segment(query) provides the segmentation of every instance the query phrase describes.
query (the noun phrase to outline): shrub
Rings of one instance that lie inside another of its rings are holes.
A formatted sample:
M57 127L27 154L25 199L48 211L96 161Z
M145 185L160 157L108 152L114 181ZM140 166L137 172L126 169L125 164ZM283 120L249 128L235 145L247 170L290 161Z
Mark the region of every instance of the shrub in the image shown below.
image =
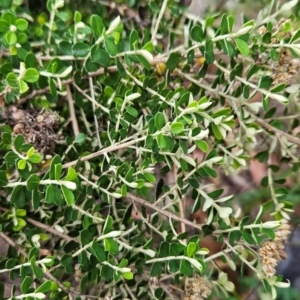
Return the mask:
M21 279L20 291L12 288L10 299L42 299L48 296L53 299L204 299L210 296L235 299L237 282L231 282L221 263L230 269L257 277L276 299L276 287L288 287L275 272L278 261L285 258L284 247L290 229L287 223L295 203L290 201L291 193L287 188L297 179L299 167L299 107L298 98L299 46L300 30L293 30L295 17L288 18L298 1L292 1L262 10L255 21L243 19L241 25L229 14L209 14L206 19L195 17L184 5L171 0L145 2L127 1L78 3L66 3L62 0L49 0L43 12L17 1L3 0L0 22L1 46L1 107L0 236L10 247L1 262L0 273L8 273L11 280ZM243 175L254 160L266 165L266 176L260 179L265 198L252 199L246 206L241 203L238 191L225 189L222 182ZM212 256L202 242L208 236L220 245ZM0 294L3 298L4 284L0 282Z

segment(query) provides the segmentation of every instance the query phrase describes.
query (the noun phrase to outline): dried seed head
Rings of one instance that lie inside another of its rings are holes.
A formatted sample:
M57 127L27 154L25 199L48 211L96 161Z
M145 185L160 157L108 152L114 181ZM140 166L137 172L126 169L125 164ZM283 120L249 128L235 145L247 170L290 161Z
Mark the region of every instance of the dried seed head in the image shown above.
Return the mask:
M19 121L23 119L25 114L24 115L24 111L16 108L17 107L11 106L9 110L10 110L10 115L11 119L13 119L15 121Z
M13 127L13 131L15 134L19 134L23 132L24 130L24 125L20 123L18 124L17 124Z
M262 266L262 269L266 277L273 277L276 273L276 267L279 261L286 258L286 254L284 249L286 241L290 232L290 226L286 223L282 223L275 233L275 237L274 241L269 241L265 242L263 246L259 250L259 255Z
M261 26L260 28L259 26L258 33L261 35L265 34L267 30L265 26Z
M42 121L43 123L44 117L42 115L38 115L36 118L37 122L41 123Z
M212 287L212 283L203 277L195 276L196 277L192 278L190 282L186 285L185 294L184 300L202 300L208 298L211 293Z

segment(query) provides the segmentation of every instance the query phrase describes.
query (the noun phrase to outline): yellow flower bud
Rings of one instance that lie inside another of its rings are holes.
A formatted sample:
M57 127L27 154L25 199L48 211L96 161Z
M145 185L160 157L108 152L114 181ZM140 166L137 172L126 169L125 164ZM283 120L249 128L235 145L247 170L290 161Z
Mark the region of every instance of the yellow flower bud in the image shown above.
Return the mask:
M166 65L163 63L158 63L156 66L156 70L159 75L163 75L165 73L166 69Z

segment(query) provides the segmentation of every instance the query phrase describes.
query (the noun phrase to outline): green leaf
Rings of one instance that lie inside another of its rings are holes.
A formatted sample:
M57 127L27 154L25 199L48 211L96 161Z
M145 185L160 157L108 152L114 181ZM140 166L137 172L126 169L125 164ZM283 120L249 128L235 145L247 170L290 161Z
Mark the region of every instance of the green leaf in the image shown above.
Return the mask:
M17 42L17 36L15 32L13 32L9 31L5 36L5 40L8 45L11 46L16 44Z
M233 31L235 22L235 18L231 15L227 17L228 26L228 30L231 34Z
M214 178L218 177L217 176L217 172L213 169L207 166L204 166L200 169L202 169L206 172L205 173Z
M23 294L27 294L28 291L33 281L32 277L30 276L26 276L23 280L21 284L21 290Z
M132 116L136 118L137 116L138 118L139 113L135 108L131 107L125 107L126 111Z
M24 170L26 167L27 163L25 159L20 159L18 162L18 169L20 170Z
M24 44L28 41L28 37L26 33L19 33L17 36L18 41L16 41L20 44ZM17 51L20 58L19 52L20 48L18 49L17 50ZM25 50L24 50L25 52L23 53L27 54L29 53Z
M73 54L72 49L72 44L66 41L61 41L59 44L59 48L62 53L62 54L67 55L71 55Z
M20 79L19 82L20 92L21 94L26 92L30 89L29 88L27 84L24 80Z
M168 256L170 252L169 253L170 249L170 244L167 242L162 242L159 249L159 255L160 257L164 257Z
M10 87L14 88L18 88L19 86L19 84L16 74L12 72L11 72L7 74L6 79L7 82Z
M6 261L5 266L5 268L8 269L13 269L16 265L16 259L14 258L10 258Z
M101 274L101 278L102 276L105 280L110 281L112 280L114 272L112 268L109 266L106 265L102 266L100 276Z
M35 151L34 147L32 147L27 151L26 156L28 157L32 156L35 152Z
M286 87L286 85L287 84L283 83L281 84L280 84L271 89L270 88L270 92L274 93L278 93L284 91Z
M250 235L247 231L243 230L242 233L242 235L244 239L247 243L251 245L256 243L251 234Z
M275 49L273 47L270 52L270 58L274 61L279 61L279 55Z
M0 32L5 32L9 31L10 27L9 23L5 20L4 19L0 19ZM1 1L0 4L1 6Z
M131 203L127 208L124 214L123 215L122 224L126 225L125 226L129 224L132 217L132 212L133 204ZM123 185L127 187L125 184Z
M67 267L71 264L72 264L72 260L73 260L72 256L68 254L66 254L62 256L61 261L62 266L66 268Z
M181 134L179 133L183 132L184 128L184 124L180 122L174 122L176 123L172 123L171 126L171 133L174 134Z
M128 259L124 258L122 258L122 259L118 266L120 268L127 267L128 265Z
M122 184L121 189L121 193L123 197L126 197L127 195L127 185L126 184Z
M263 107L266 112L269 108L269 98L267 97L263 97Z
M52 286L52 281L48 280L46 281L39 286L35 291L35 293L46 293L51 290Z
M125 279L130 280L134 279L133 278L133 273L131 272L125 272L123 273L122 274L122 275Z
M75 198L73 192L64 186L61 186L61 191L62 189L63 196L68 206L70 206L74 204L75 202Z
M152 266L150 273L151 278L152 277L155 277L161 274L163 270L162 267L162 263L158 262L155 262Z
M42 157L39 153L35 153L29 157L28 160L29 162L37 164L41 162L42 161Z
M251 76L258 72L260 69L255 63L250 69L248 73L247 74L247 80L249 80Z
M174 52L169 56L169 57L166 63L166 67L170 70L171 70L171 71L175 69L181 60L182 59L181 54Z
M182 259L180 263L180 271L184 276L189 277L193 274L193 269L191 265L187 260L183 259Z
M205 62L208 64L212 64L214 62L215 58L215 56L213 52L210 52L204 51Z
M262 227L261 232L265 234L270 238L273 240L274 240L276 235L275 234L274 230L272 229L267 228L263 228Z
M105 240L104 238L104 247L105 251L107 251L115 255L118 254L119 250L119 247L117 242L110 238L106 238Z
M163 149L167 146L166 141L166 140L163 134L160 133L157 137L157 141L158 145L161 149Z
M17 209L16 212L16 216L21 217L25 217L27 213L28 212L24 209Z
M7 185L8 181L7 176L5 171L1 170L0 171L0 187L3 187Z
M116 56L118 52L114 37L110 35L111 36L106 36L104 40L105 49L110 56Z
M82 42L77 42L77 43L73 45L72 49L74 57L78 58L79 57L85 57L89 54L90 50L90 46L89 45Z
M131 31L129 39L130 50L134 50L136 45L137 45L139 40L139 36L138 31L134 29L134 30Z
M230 41L224 40L223 41L219 41L219 44L220 42L222 48L225 53L226 54L230 56L234 55L235 51L235 49L233 45L232 45Z
M80 241L83 246L84 246L90 243L90 233L88 229L84 229L80 231Z
M250 51L249 50L248 44L243 40L240 38L234 38L234 40L236 44L237 47L242 55L246 56L248 55Z
M289 42L290 44L294 42L295 41L296 41L300 39L300 29L298 29L293 35L290 41Z
M149 173L143 173L143 174L147 180L147 181L151 183L155 183L156 182L156 178L153 174Z
M196 243L190 242L187 247L186 250L186 254L188 257L192 257L197 250L197 246Z
M152 42L150 41L148 42L144 45L142 49L146 50L151 53L153 52L153 47L154 49Z
M222 36L223 35L228 33L229 32L227 20L227 15L225 14L223 14L221 21L220 27L221 31Z
M28 26L28 22L24 19L17 19L15 24L18 30L20 31L24 31L26 30Z
M86 135L83 133L79 133L76 137L74 143L81 144L85 143L86 141Z
M32 206L33 210L37 210L39 208L41 200L42 200L43 197L44 199L44 194L42 194L37 190L33 190L31 194L31 198Z
M90 250L94 256L98 259L99 262L102 262L106 260L106 254L104 250L103 246L96 242L98 241L94 240L92 244L92 247L90 247Z
M4 9L6 9L10 8L13 2L13 0L1 0L0 3L0 7ZM1 295L0 294L0 299L2 299Z
M14 25L16 22L17 18L15 12L11 11L5 11L2 17L5 20L11 25ZM2 0L1 1L2 3Z
M84 294L85 293L88 286L89 278L88 273L87 273L81 278L80 285L80 293Z
M198 42L202 42L204 38L204 33L202 27L200 25L196 25L192 28L191 33L191 37L194 41Z
M36 69L32 68L27 68L29 69L26 69L24 76L22 78L24 81L32 83L37 82L39 78L39 73Z
M125 69L121 62L117 59L119 58L116 58L116 63L119 74L124 78L126 78L127 74Z
M27 181L27 188L30 192L31 191L37 188L38 187L40 182L40 178L35 174L31 174Z
M13 231L17 231L16 232L21 230L22 228L26 226L26 224L27 224L25 220L21 218L16 218L17 224L13 227Z
M112 231L113 229L113 220L111 216L108 216L106 219L103 229L103 234L106 234Z
M76 24L80 22L82 20L82 16L80 12L76 11L75 10L74 17L74 23L76 23Z
M40 268L36 266L33 266L32 268L34 275L38 278L36 279L40 279L42 278L44 274L43 275L43 270Z
M92 15L90 20L90 24L93 31L97 39L98 38L103 35L104 27L103 22L100 16L96 15Z
M235 243L235 241L239 241L241 237L242 236L241 231L235 230L236 231L231 231L229 234L229 243L232 245L236 244Z
M213 132L215 136L218 140L221 140L223 138L221 132L219 130L218 126L212 123L211 125L212 127Z
M154 121L155 121L155 125L157 129L157 130L161 130L165 124L165 120L164 115L162 112L158 112L155 116Z
M110 64L110 58L109 54L104 50L102 48L101 50L99 45L94 45L91 49L91 58L93 62L97 62L98 63L104 67L108 67Z
M262 42L266 44L267 44L271 43L272 36L271 32L266 32L262 37Z
M272 80L270 76L264 75L265 76L261 76L259 82L259 86L260 88L264 88L266 89L270 88L271 84L272 84Z
M151 66L149 62L144 56L137 54L136 56L138 60L143 66L146 70L150 70L151 68Z
M204 152L207 152L208 150L208 146L207 142L206 142L202 140L197 140L199 141L194 141L195 145L201 150Z
M51 204L51 203L55 203L55 200L60 198L60 192L59 188L55 185L54 184L50 184L49 186L48 184L46 191L45 202Z
M60 163L59 163L54 166L55 172L54 180L55 178L55 180L59 180L61 176L62 170L62 164Z
M34 68L37 64L37 59L35 55L36 54L30 53L28 53L25 58L25 64L27 68L32 68L30 67Z
M77 177L77 173L74 168L70 167L69 166L66 177L65 176L64 180L69 181L74 181Z
M10 200L13 205L15 205L15 207L20 208L24 207L24 206L26 203L26 192L24 187L22 186L16 186L13 190L11 194L11 198Z

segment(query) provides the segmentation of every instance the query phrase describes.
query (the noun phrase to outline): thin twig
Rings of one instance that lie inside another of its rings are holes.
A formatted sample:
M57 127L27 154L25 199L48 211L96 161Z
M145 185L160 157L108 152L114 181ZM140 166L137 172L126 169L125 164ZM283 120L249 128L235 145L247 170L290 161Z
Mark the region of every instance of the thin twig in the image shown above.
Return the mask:
M6 243L14 248L19 252L25 257L27 257L28 256L26 252L18 245L11 239L5 234L2 232L0 232L0 238L2 238Z
M167 6L168 0L164 0L164 1L160 10L160 12L156 22L155 27L152 33L151 39L153 42L156 38L156 36L158 31L159 25L164 14L165 10Z
M147 137L148 136L144 136L124 143L117 143L101 150L86 156L82 157L78 159L64 164L63 167L64 168L68 168L68 167L76 165L78 161L87 161L105 154L106 153L112 152L117 150L126 148L141 141L144 141Z
M34 97L43 95L49 92L50 91L50 87L48 86L44 88L39 90L35 90L31 92L31 93L20 99L18 103L16 103L17 108L18 107L25 103L27 101L34 98ZM113 73L118 71L118 70L117 66L111 66L107 68L101 68L98 70L94 72L90 72L87 76L82 77L83 80L87 79L91 77L95 77L107 73ZM153 66L154 66L160 63L165 63L168 59L168 57L158 57L149 63ZM65 86L69 84L73 84L75 78L72 78L61 81L61 86ZM56 84L56 87L58 87L58 84Z
M75 112L74 103L74 102L70 88L70 85L66 85L67 94L67 98L70 112L70 117L72 122L72 126L75 138L79 133L80 133L78 124Z
M102 147L101 141L100 137L99 128L98 120L96 114L96 109L95 102L96 102L95 98L94 85L92 77L89 77L89 84L91 97L93 101L92 100L93 113L94 117L94 121L96 132L97 139L99 148L100 150Z
M46 231L63 239L67 241L68 242L73 241L78 242L77 240L65 234L60 232L53 228L45 224L39 222L33 219L27 217L26 220L29 224L30 223L35 226L45 230Z
M47 87L39 90L35 90L26 96L20 99L20 100L16 105L17 107L23 104L28 100L33 99L34 97L42 95L47 93L50 91L50 87L48 85ZM95 77L99 75L105 74L106 72L109 73L115 72L118 70L116 66L112 66L105 69L104 68L100 68L100 69L94 72L89 73L89 75L82 78L85 79L86 79L90 77ZM72 78L65 80L61 81L61 86L65 86L74 82L74 78ZM56 86L57 87L58 87L57 83Z
M27 253L18 245L9 237L2 232L0 232L0 237L7 243L19 251L23 256L27 258L29 257ZM64 292L69 293L69 290L62 284L51 274L49 272L45 272L43 271L44 276L45 276L57 284Z
M281 130L280 130L273 126L268 123L262 119L253 114L250 115L254 118L255 118L256 122L267 129L277 134L285 137L291 142L295 144L300 145L300 139L285 132Z
M92 102L93 107L96 106L102 109L102 111L107 112L105 113L109 113L109 109L108 109L100 104L93 98L90 96L83 90L74 82L73 81L73 86L87 99Z
M179 222L181 222L191 227L201 230L202 225L196 224L186 219L180 217L172 213L162 209L145 200L142 199L128 192L127 197L133 200L134 201L138 202L143 205L148 207L170 218Z
M41 223L31 218L27 217L25 218L26 222L27 222L50 233L63 239L67 241L68 242L73 241L77 242L77 240L65 234L60 232L46 224ZM0 210L5 212L9 210L0 206Z

